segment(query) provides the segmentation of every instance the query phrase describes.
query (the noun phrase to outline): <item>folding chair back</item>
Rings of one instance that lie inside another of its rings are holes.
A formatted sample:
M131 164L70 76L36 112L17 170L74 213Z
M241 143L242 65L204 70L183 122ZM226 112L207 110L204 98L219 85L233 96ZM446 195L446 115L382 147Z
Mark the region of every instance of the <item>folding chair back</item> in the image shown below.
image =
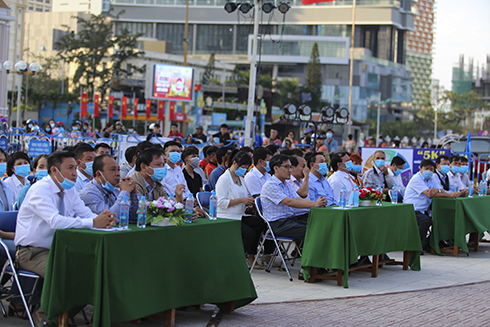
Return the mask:
M211 192L212 191L210 186L207 184L205 184L203 188L205 192Z
M209 212L209 208L211 192L198 192L196 196L198 203L201 209L207 211L205 212Z
M4 231L5 232L15 232L18 211L12 211L10 212L0 212L0 230Z

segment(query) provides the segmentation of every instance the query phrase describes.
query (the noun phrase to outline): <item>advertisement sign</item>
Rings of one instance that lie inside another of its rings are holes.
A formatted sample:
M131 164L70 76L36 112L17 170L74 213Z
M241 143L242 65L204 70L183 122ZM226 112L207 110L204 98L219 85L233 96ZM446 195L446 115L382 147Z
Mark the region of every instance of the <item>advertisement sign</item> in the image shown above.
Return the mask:
M43 154L50 154L51 152L51 146L49 141L35 140L30 140L29 144L29 148L28 151L29 157L36 157Z
M445 155L449 157L451 156L451 151L448 149L435 149L420 148L416 149L413 149L414 153L413 156L415 173L419 171L420 162L426 159L431 160L435 162L436 158L440 156L441 155Z
M0 148L1 148L6 152L8 152L8 139L6 138L0 138Z
M222 124L226 123L227 118L227 114L225 113L212 113L212 125L219 126Z
M165 65L166 64L154 64L153 67L151 83L151 98L161 100L192 101L193 101L194 79L194 68L190 67Z

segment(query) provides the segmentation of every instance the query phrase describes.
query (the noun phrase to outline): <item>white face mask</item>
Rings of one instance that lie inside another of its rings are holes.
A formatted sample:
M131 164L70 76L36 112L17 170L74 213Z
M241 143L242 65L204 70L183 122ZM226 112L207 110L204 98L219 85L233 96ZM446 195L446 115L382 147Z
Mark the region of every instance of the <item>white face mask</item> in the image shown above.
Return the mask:
M195 157L190 159L190 166L195 169L196 168L199 166L200 159L197 157Z

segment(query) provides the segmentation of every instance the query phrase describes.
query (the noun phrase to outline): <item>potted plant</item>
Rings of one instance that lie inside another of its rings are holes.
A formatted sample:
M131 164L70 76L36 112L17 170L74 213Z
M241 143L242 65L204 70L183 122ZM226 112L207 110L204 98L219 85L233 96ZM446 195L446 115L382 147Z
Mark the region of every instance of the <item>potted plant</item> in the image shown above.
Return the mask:
M178 202L161 197L157 200L147 203L147 216L146 220L147 224L151 224L153 226L178 226L184 223L183 217L184 211L184 205Z
M360 199L359 205L362 207L374 206L377 200L381 201L383 197L383 196L382 192L377 191L372 189L373 188L367 187L369 188L364 188L359 191L359 201Z

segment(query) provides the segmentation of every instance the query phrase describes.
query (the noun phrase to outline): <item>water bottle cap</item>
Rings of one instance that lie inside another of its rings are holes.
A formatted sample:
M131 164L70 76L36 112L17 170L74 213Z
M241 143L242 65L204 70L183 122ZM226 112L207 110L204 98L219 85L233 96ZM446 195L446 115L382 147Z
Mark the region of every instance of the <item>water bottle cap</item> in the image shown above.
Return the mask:
M213 190L211 193L212 195L216 195L216 191Z
M346 189L345 186L342 186L342 189L345 190Z
M193 193L189 193L188 197L191 198L189 197L193 197Z
M141 196L141 200L146 200L146 196Z
M127 196L123 196L123 200L128 200L128 197Z
M396 185L398 184L394 184L394 187L398 186Z
M174 196L174 193L170 193L169 196L172 197Z

